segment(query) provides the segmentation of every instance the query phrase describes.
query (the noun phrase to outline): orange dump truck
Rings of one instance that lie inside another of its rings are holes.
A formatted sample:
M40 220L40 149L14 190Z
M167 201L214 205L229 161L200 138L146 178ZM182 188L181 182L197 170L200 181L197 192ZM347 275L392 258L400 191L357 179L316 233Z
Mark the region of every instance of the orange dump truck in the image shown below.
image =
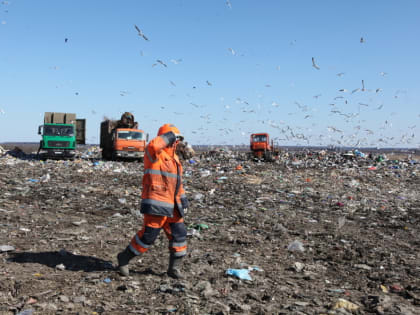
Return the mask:
M122 115L120 120L111 120L107 119L101 122L100 137L100 147L102 150L102 158L108 160L117 160L121 159L132 160L143 160L146 144L148 140L148 135L142 130L138 129L138 123L134 121L134 116L130 113L127 112Z
M273 146L275 145L272 140L270 144L270 142L268 133L254 133L256 134L251 134L250 139L250 143L251 157L258 159L263 159L267 161L273 161L279 154L279 150Z

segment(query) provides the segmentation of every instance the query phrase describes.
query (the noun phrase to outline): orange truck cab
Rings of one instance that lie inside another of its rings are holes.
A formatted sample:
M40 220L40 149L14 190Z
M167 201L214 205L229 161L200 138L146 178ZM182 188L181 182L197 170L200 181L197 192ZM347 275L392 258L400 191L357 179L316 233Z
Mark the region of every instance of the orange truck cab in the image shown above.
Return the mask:
M142 130L138 129L120 128L115 130L114 138L113 153L116 158L125 158L142 159L144 156L145 148L147 139L147 135Z
M148 140L148 135L142 130L138 129L136 124L134 128L122 127L118 126L119 121L106 120L101 123L100 146L102 150L102 157L107 160L127 159L134 160L143 160L146 144Z
M274 159L274 155L277 155L277 152L275 152L273 143L270 143L270 141L268 133L255 133L250 135L250 149L252 154L254 158L260 159L264 159L268 161L272 161Z

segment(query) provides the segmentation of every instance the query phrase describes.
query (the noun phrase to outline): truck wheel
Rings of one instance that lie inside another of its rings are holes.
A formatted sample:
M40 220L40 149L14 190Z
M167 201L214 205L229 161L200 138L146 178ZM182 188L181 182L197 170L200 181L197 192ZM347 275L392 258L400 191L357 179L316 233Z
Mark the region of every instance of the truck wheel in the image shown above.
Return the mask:
M273 157L272 152L266 152L264 158L267 162L273 162Z
M111 155L110 159L113 161L117 161L118 158L117 157L114 151Z

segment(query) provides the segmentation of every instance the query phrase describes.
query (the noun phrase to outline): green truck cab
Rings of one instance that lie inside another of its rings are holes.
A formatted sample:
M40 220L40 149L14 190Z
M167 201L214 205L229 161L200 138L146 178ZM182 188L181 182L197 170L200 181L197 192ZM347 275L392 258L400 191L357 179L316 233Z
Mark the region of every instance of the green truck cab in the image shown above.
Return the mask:
M46 112L44 116L44 124L38 127L38 132L42 137L38 151L38 157L42 159L74 159L76 153L75 149L77 144L85 144L85 119L76 119L76 114L68 113L58 113Z

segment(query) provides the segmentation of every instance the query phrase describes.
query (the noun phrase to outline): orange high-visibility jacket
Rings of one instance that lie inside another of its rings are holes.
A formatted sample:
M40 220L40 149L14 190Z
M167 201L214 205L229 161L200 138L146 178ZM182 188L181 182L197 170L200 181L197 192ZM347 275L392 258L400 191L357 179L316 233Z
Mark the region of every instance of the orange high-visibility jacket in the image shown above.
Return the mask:
M144 159L144 165L143 186L141 206L141 213L163 216L173 217L173 213L176 204L181 216L184 216L184 211L188 206L188 202L186 198L182 183L182 173L183 169L178 157L175 153L173 157L168 154L164 149L169 144L174 142L175 138L173 133L169 132L155 138L150 141L146 148Z

